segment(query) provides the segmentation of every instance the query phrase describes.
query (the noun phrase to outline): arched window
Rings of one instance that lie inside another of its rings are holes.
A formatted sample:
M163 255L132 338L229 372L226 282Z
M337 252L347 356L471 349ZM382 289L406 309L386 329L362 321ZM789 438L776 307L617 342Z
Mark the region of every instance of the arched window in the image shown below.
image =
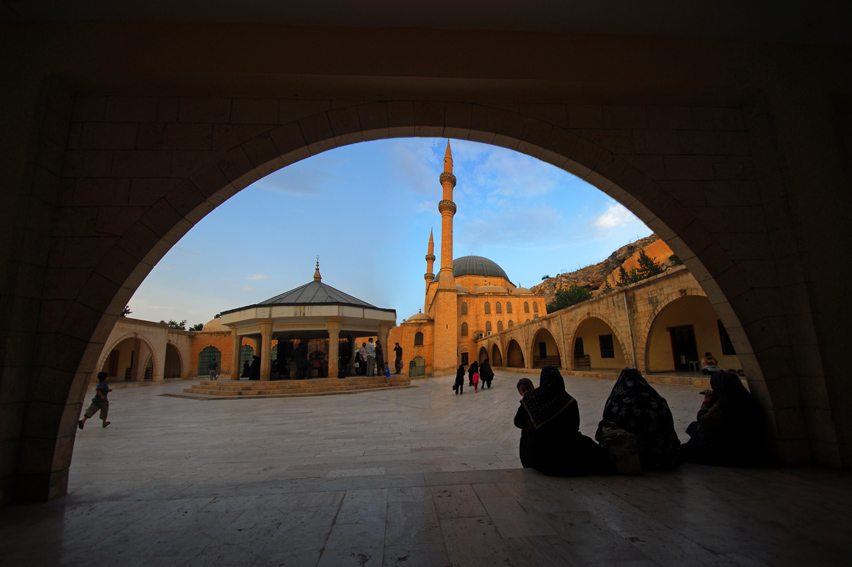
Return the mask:
M497 328L498 332L504 331L503 330L504 326L502 321L498 321L497 326Z
M468 324L466 323L462 323L461 328L461 336L464 337L468 336Z
M415 335L414 340L414 345L416 346L423 345L423 333L418 331Z
M511 314L512 312L512 307L511 302L507 302L506 307L506 312L507 314Z
M490 321L487 321L486 324L486 332L491 332L492 330L492 325Z
M462 302L461 305L460 311L461 315L467 315L468 313L468 307L466 302Z
M514 321L510 320L508 322L508 328L512 328L513 326L513 322Z
M489 302L485 302L484 309L484 313L486 314L490 314L491 312L491 307Z
M537 302L534 302L533 305L533 309L534 313L538 313L539 311L538 305Z
M221 372L221 366L222 358L219 349L213 346L207 346L200 352L197 372L198 376L210 376L210 371L208 367L211 361L215 359L219 364L219 368Z
M496 312L497 314L501 314L502 312L501 302L496 302Z
M528 313L530 312L529 308L529 304L528 302L524 302L524 313Z

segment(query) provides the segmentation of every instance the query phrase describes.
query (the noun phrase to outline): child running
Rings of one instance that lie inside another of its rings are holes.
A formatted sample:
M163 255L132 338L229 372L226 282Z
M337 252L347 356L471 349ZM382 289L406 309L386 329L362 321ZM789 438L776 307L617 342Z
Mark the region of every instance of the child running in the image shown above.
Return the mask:
M472 381L474 386L475 392L475 394L478 390L478 385L480 378L480 376L478 372L473 373Z

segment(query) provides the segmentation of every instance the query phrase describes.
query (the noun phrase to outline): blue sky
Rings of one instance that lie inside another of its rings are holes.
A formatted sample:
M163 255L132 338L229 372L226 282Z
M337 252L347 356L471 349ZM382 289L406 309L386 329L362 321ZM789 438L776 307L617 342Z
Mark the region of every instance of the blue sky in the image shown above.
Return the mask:
M440 260L441 217L437 207L443 193L438 178L442 170L446 139L414 138L374 141L337 148L282 169L249 186L206 216L165 255L129 301L132 317L149 320L187 320L189 324L206 323L218 312L256 303L311 281L318 255L323 282L379 307L396 309L398 323L423 308L425 260L430 229L434 230L437 273ZM454 219L454 257L479 254L497 262L516 285L531 287L541 282L542 276L567 272L601 261L620 246L652 233L645 225L616 201L574 176L529 156L495 146L451 139L457 185L453 197L458 209Z

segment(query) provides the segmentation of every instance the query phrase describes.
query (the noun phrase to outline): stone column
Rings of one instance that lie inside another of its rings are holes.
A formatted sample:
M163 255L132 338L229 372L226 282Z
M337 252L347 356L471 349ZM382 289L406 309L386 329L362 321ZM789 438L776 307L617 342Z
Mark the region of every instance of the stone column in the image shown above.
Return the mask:
M230 327L233 343L231 378L231 380L239 380L241 370L240 366L241 346L242 341L240 336L238 335L236 327Z
M390 358L393 352L388 343L389 331L392 325L390 322L382 322L379 327L378 338L381 342L383 350L383 354L384 362L389 364ZM382 367L379 371L379 375L383 375L384 370Z
M273 323L272 319L258 320L261 334L261 339L259 343L259 355L261 360L260 373L260 381L269 381L271 368L271 349L272 329Z
M329 335L328 374L328 378L337 378L339 371L339 338L343 317L327 317L325 320Z

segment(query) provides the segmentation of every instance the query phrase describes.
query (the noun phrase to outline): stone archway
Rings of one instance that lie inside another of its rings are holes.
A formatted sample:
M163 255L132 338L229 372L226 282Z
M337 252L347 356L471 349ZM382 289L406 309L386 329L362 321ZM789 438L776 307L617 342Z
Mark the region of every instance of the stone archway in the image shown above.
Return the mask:
M544 366L555 366L561 369L562 365L560 353L559 343L548 328L541 327L534 335L530 343L528 351L532 360L531 368L540 368Z
M491 348L491 359L492 367L498 367L503 366L503 358L498 344L494 343Z
M147 196L150 203L114 220L109 237L87 240L77 255L94 259L84 267L57 266L59 282L67 274L77 300L67 300L67 316L46 320L39 339L63 351L64 379L53 382L64 391L66 405L82 407L83 390L78 386L89 379L91 353L97 353L124 305L155 263L199 220L226 199L268 173L322 151L363 140L405 136L445 136L480 141L517 150L574 173L625 205L668 243L701 282L736 344L746 353L753 352L752 339L759 338L761 347L774 343L762 322L773 313L783 321L800 317L771 302L758 301L764 291L756 287L743 287L743 281L756 276L774 278L774 270L765 262L732 262L721 242L732 233L716 234L713 223L697 222L707 209L689 206L678 201L672 181L692 181L702 170L702 160L684 159L680 153L666 154L663 175L591 128L572 128L539 112L522 112L484 103L459 103L448 100L401 100L390 102L372 102L336 108L332 104L300 105L287 123L256 123L236 132L221 149L194 150L193 166L177 172L158 168L149 161L186 151L179 136L172 149L159 143L156 150L131 149L120 155L120 172L104 174L96 186L127 180ZM92 189L96 162L105 150L98 144L111 142L105 138L82 148L66 148L68 166L63 171L62 180L78 187L80 196ZM649 109L625 111L617 106L606 111L613 116L600 132L624 127L627 131L650 132ZM752 389L768 410L773 404L756 354L744 360ZM86 231L73 223L55 223L51 237L58 242L68 241L68 231ZM744 119L741 106L713 110L728 123L741 124ZM726 172L742 161L738 155L720 155L718 171ZM56 437L74 439L74 423L56 421ZM204 117L211 101L187 101L187 109L194 108ZM66 471L71 457L58 455L51 471ZM791 438L789 459L802 458L798 438ZM76 112L78 127L86 129L90 121L84 112ZM215 105L240 106L238 99L217 99ZM709 127L721 138L732 130ZM76 96L72 109L91 101ZM126 124L127 116L114 117L114 121ZM729 219L735 213L729 208L723 214ZM779 376L778 380L789 382L796 378ZM777 383L779 392L792 390ZM154 107L159 107L161 99L154 97ZM17 470L32 468L19 463ZM791 406L802 410L797 400ZM71 247L84 244L73 240ZM765 362L773 361L767 352Z
M619 332L617 327L611 320L599 313L587 313L580 324L574 330L569 347L571 353L576 352L578 338L584 338L584 347L590 368L603 368L620 369L630 364L631 351ZM612 357L603 357L600 350L602 346L600 335L606 335L607 330L612 337ZM603 332L598 333L592 332L586 333L591 326ZM574 369L578 369L579 361L574 357Z
M511 339L508 344L507 348L506 363L506 367L521 368L525 368L525 361L523 351L519 343L515 340Z
M98 369L104 369L109 360L111 353L123 343L126 341L138 340L145 345L148 350L148 354L152 361L153 375L158 376L160 367L160 361L157 355L157 351L152 341L143 333L130 333L122 336L116 339L109 347L103 351L96 367ZM143 364L147 365L147 359L143 361L137 358L134 365L138 369ZM120 375L119 378L124 379Z
M188 366L188 361L184 361L179 349L175 345L168 341L166 348L164 366L164 378L180 378L186 375Z

